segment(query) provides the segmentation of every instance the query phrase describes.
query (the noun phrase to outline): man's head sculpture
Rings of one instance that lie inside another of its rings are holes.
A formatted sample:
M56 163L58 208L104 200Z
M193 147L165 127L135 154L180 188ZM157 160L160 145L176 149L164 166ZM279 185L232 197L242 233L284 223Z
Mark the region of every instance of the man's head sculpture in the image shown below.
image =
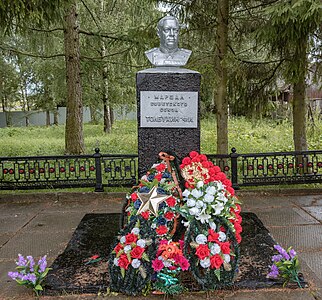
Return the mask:
M165 67L174 66L172 67L184 66L187 62L191 54L191 51L186 49L178 48L178 44L180 27L178 20L172 16L165 16L158 22L157 29L157 34L160 39L160 48L154 48L150 50L145 52L146 56L153 65L158 67L167 66Z

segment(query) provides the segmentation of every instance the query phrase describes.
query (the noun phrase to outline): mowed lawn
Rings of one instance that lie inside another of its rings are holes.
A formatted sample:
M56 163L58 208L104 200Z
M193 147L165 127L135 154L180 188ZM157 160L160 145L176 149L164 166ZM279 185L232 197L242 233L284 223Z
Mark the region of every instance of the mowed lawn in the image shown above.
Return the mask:
M239 153L273 152L280 151L290 151L294 150L292 135L292 124L289 122L278 123L274 121L266 119L254 122L243 117L232 117L229 122L229 148L235 147ZM0 128L0 156L19 156L42 155L60 155L64 154L64 134L65 126L38 127L32 126L27 128L16 127L6 128ZM86 153L91 154L97 146L100 148L102 153L109 153L132 154L137 153L137 121L116 121L113 126L112 133L107 135L103 133L103 125L84 124L84 133ZM214 118L209 118L201 120L201 152L207 154L214 154L216 151L216 123ZM314 126L309 124L308 129L308 141L310 150L315 150L322 149L322 121L317 121Z

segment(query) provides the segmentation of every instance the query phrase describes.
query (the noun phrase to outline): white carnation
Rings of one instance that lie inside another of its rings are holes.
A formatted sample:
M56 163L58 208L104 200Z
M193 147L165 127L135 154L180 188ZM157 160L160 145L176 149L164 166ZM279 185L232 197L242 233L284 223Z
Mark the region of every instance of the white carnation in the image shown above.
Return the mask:
M136 269L140 267L141 263L142 262L138 259L133 259L131 263L132 267Z
M208 193L204 196L204 201L208 203L210 203L214 201L214 196L212 194Z
M171 262L167 260L164 260L163 263L166 268L168 268L172 266Z
M224 257L224 261L227 263L229 263L231 259L229 254L225 254L223 255Z
M207 195L208 194L215 195L217 191L216 187L212 186L208 186L206 190Z
M219 234L219 236L218 240L221 242L225 241L226 239L226 234L224 232L220 231L218 234Z
M196 243L201 244L206 244L207 242L207 238L204 234L200 234L198 235L197 235L196 239Z
M190 195L190 191L187 189L186 188L182 194L184 197L188 197Z
M140 233L140 229L136 227L132 229L131 232L132 233L136 235L138 235Z
M221 249L219 245L215 243L216 244L214 244L210 247L210 251L212 255L219 254L221 251Z
M188 199L187 202L187 206L190 207L194 207L196 205L196 201L193 199Z
M202 260L200 260L200 263L201 267L206 268L210 267L210 258L206 258Z
M130 251L131 251L132 248L131 245L126 245L124 248L124 252L127 253Z
M203 181L198 181L197 185L197 189L198 187L199 189L203 187L204 185Z
M115 266L118 266L118 261L119 259L118 258L114 258L114 261L113 262Z
M137 246L142 247L140 248L144 248L146 245L146 244L145 240L141 239L140 238L137 242Z
M203 196L203 191L197 190L198 189L193 189L191 193L193 197L197 199Z
M214 230L216 230L217 226L216 225L213 221L209 221L210 228Z
M199 200L196 202L196 207L201 209L204 208L205 208L205 203L203 201Z
M194 216L200 214L201 210L196 207L191 208L189 210L189 214Z
M123 236L120 238L120 242L123 244L124 244L126 240L125 236Z

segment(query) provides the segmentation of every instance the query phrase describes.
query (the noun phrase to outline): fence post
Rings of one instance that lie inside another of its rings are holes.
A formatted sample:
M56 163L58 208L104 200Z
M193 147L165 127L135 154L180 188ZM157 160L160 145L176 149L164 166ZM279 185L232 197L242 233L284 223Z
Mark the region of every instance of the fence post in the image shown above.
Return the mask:
M95 148L95 153L93 156L95 159L96 180L95 192L103 192L104 190L102 183L102 174L101 161L101 157L100 150L99 148Z
M239 155L236 152L236 148L233 147L231 150L230 159L231 157L231 176L232 186L235 190L239 190L240 188L238 184L238 172L237 159Z

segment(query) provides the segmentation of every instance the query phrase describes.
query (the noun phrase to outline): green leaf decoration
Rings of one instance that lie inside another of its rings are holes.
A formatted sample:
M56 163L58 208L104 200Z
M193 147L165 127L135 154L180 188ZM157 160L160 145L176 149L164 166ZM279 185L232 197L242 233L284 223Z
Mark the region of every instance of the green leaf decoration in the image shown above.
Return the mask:
M220 271L220 269L218 269L214 271L214 273L219 281L221 280Z
M43 290L42 286L38 284L38 285L35 286L35 290L42 291Z
M124 279L125 276L125 269L123 268L121 268L121 274Z
M147 253L144 252L142 255L142 259L143 259L148 262L150 261L149 257L148 257Z
M142 277L143 278L145 279L147 276L147 274L145 268L141 265L140 264L139 270Z

